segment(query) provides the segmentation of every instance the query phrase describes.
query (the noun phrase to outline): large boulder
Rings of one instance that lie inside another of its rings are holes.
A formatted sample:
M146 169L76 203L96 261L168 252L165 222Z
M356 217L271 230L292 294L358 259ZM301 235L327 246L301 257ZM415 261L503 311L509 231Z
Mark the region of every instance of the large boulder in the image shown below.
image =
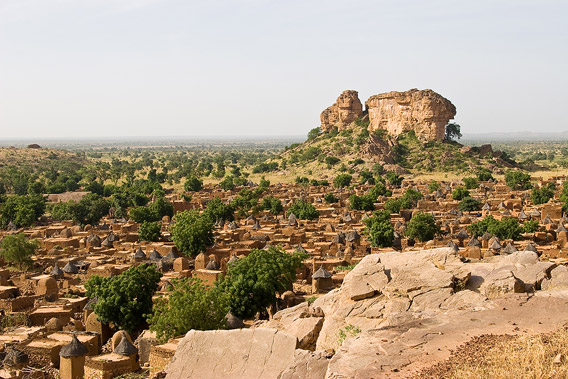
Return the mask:
M448 99L429 89L422 90L412 89L408 91L384 93L372 96L365 102L365 106L368 110L370 123L369 127L370 131L382 129L394 136L413 130L418 138L425 140L443 140L445 135L445 127L449 120L453 119L456 113L456 108Z
M232 378L276 378L289 367L294 365L295 353L297 342L296 337L274 329L262 328L246 329L203 331L192 330L187 333L178 346L175 354L166 370L166 379L209 378L213 379Z
M358 92L353 90L345 90L337 99L336 103L324 110L320 115L322 131L328 131L335 127L336 127L341 131L347 127L358 118L362 116L362 104L358 97Z

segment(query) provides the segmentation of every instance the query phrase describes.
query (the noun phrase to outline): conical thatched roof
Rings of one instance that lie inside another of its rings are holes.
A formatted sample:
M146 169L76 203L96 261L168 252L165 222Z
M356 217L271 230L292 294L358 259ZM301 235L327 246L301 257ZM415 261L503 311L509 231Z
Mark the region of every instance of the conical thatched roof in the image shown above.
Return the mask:
M511 243L508 243L506 247L504 248L502 252L507 254L511 254L518 251L515 246Z
M77 265L72 261L70 261L62 268L63 272L70 274L74 274L78 273L79 269Z
M134 258L137 259L146 259L146 254L142 251L143 250L139 247L136 251L134 255Z
M119 343L115 348L113 352L120 355L129 356L135 354L139 353L138 352L137 348L125 337L123 337Z
M330 273L321 266L320 267L312 276L312 279L327 279L332 277L331 273Z
M78 339L76 335L74 335L70 343L62 347L59 353L60 357L74 357L83 356L88 354L88 350Z
M52 270L51 270L50 274L51 276L60 277L64 275L64 273L59 267L57 263L56 263Z

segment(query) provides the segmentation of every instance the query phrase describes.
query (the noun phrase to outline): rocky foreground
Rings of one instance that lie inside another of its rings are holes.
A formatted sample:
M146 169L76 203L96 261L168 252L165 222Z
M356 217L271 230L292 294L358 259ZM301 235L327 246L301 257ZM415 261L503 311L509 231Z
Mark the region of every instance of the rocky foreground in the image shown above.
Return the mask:
M167 369L167 378L176 379L199 377L204 378L390 378L410 377L423 369L448 358L452 350L476 336L487 334L516 334L549 332L568 322L568 268L539 260L537 253L529 251L516 252L507 256L496 256L479 263L466 263L451 247L414 252L400 253L394 252L368 255L346 276L341 288L333 290L310 304L306 302L276 313L272 319L251 329L240 329L224 331L191 331L184 337Z

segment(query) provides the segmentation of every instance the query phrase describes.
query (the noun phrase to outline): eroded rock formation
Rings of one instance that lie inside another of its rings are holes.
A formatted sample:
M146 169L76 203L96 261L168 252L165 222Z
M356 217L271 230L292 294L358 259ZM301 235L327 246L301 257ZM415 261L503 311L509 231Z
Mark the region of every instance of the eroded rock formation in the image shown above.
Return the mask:
M321 122L321 127L322 131L328 131L335 126L341 131L349 126L353 121L362 116L363 113L362 108L362 104L358 97L358 92L353 90L344 90L342 93L334 104L323 111L320 116Z
M417 137L423 140L443 140L445 132L445 125L456 115L456 107L447 99L430 89L422 90L413 89L403 92L392 92L375 95L369 98L365 103L369 116L369 130L386 129L390 135L397 135L413 129Z
M422 90L413 89L403 92L390 92L371 96L365 103L365 107L368 114L370 132L381 129L385 130L394 137L404 132L413 130L418 138L425 141L436 140L444 140L445 128L449 120L453 119L456 113L456 108L448 99L429 89ZM360 117L365 117L357 91L347 90L340 95L336 103L329 107L321 113L321 129L325 132L337 127L339 131L349 128L353 121Z

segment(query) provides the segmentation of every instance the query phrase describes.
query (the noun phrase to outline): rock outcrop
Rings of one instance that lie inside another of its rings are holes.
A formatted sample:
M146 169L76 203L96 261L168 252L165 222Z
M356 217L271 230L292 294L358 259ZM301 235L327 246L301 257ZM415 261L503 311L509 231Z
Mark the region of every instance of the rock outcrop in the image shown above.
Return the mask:
M178 346L175 354L171 362L166 369L166 379L209 378L213 379L232 378L276 378L288 368L294 365L297 340L295 337L275 329L259 328L255 329L246 329L203 331L192 330L187 333Z
M445 133L445 125L456 115L456 107L447 99L429 89L422 90L413 89L403 92L392 92L375 95L371 97L364 104L368 112L370 122L369 127L370 131L382 129L395 136L407 131L414 130L416 136L422 140L443 140Z
M353 121L362 116L362 104L358 97L358 92L353 90L345 90L337 99L336 103L324 110L320 116L322 131L328 131L335 127L340 131L347 128Z
M448 99L429 89L422 90L412 89L404 92L395 91L371 96L365 103L366 112L363 111L361 102L358 97L358 92L353 90L343 91L334 104L323 111L320 116L322 131L327 132L336 126L339 131L349 128L353 122L358 118L368 119L370 132L383 129L393 136L397 136L402 133L413 130L418 138L425 141L436 140L443 140L445 135L445 128L449 120L453 119L456 113L456 108Z

